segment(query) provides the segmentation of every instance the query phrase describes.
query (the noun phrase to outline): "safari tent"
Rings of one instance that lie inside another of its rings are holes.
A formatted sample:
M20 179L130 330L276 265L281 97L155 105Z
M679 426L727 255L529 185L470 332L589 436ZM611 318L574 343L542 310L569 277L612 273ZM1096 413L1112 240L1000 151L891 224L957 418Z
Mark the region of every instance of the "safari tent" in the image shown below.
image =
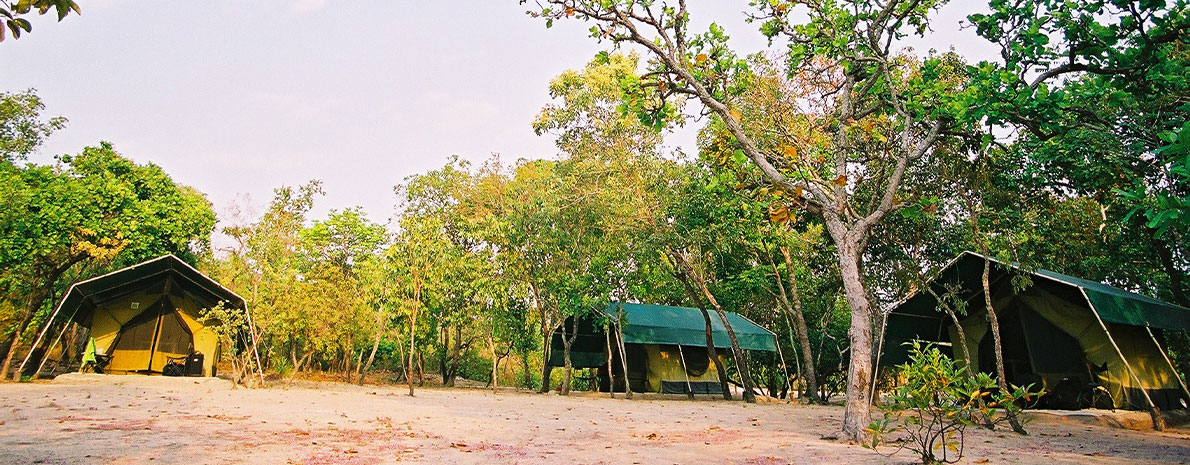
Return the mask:
M988 279L993 308L999 320L1006 381L1018 385L1034 384L1050 392L1041 399L1049 408L1179 408L1190 396L1164 350L1164 332L1190 330L1190 309L1166 303L1114 287L1045 270L1023 271L1017 266L992 260ZM985 257L967 252L954 259L928 284L935 294L949 302L966 302L967 313L958 317L972 362L981 372L995 373L994 348L984 303L982 275ZM931 293L921 289L890 310L887 318L882 367L907 361L906 342L915 339L935 342L961 361L962 357L956 326ZM1032 279L1013 285L1014 278L1023 275Z
M598 369L600 391L625 391L624 378L633 392L720 394L722 390L717 373L706 350L705 322L701 310L695 308L614 302L593 317L580 319L575 329L573 317L553 334L548 363L553 366L564 366L563 335L574 338L571 353L572 367ZM726 312L742 350L777 352L775 334L736 313ZM731 343L721 320L714 311L710 311L715 355L723 363ZM612 332L604 331L603 321L612 322ZM623 376L623 360L627 360L628 376ZM618 347L621 335L624 343L622 352Z
M128 373L215 376L220 351L219 340L202 316L202 310L222 303L227 308L246 311L245 300L173 255L167 255L73 284L50 316L53 321L74 322L89 330L89 338L82 359L97 364L104 373ZM40 345L51 325L47 325L34 346Z

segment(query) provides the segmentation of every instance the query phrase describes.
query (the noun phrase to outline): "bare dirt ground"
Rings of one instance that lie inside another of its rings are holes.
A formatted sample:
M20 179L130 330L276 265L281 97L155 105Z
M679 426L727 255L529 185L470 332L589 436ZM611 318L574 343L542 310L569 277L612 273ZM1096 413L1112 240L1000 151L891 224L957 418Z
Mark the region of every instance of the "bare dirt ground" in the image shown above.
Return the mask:
M840 406L816 407L778 403L748 405L738 402L607 398L603 395L563 396L473 389L422 389L411 399L403 386L356 386L326 383L283 389L234 389L224 380L125 376L71 375L53 382L0 385L0 463L31 463L296 464L479 463L568 464L656 464L915 463L909 451L888 457L834 440L844 410ZM966 463L1061 463L1094 464L1121 463L1190 463L1190 432L1179 430L1168 432L1137 431L1096 424L1093 416L1036 414L1025 438L1006 431L968 430Z

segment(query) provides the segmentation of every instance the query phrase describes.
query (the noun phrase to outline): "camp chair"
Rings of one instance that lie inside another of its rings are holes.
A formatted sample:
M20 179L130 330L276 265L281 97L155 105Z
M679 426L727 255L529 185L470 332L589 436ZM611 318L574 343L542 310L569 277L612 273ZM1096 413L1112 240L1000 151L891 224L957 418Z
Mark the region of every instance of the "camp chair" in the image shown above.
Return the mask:
M166 362L162 369L162 374L165 376L184 376L186 373L186 362L189 356L185 356L175 357L171 356L166 358Z
M94 355L94 360L86 360L80 368L80 372L87 372L89 368L95 372L93 373L103 374L105 369L112 359L111 355L107 355L97 352Z

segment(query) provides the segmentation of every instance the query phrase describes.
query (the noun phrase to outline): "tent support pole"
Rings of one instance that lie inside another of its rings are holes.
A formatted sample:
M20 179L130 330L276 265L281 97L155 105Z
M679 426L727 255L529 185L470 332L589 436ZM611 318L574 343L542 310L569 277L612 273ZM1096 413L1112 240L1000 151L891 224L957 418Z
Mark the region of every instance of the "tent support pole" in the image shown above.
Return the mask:
M881 312L881 330L879 340L877 344L877 349L875 363L873 371L872 378L868 395L868 404L872 405L875 398L875 393L877 389L877 383L880 366L880 362L883 351L884 338L887 325L888 312Z
M792 379L790 378L786 363L783 354L783 352L780 346L778 338L774 336L774 341L778 354L781 365L786 381L786 403L792 403ZM795 358L796 356L796 348L795 350Z
M46 325L42 330L22 362L17 369L15 379L17 380L21 379L19 373L22 373L33 352L40 344L52 325L53 321L57 317L66 298L74 288L76 286L72 284L70 288L63 294L62 298L49 318ZM15 344L10 350L16 351ZM78 309L77 307L74 312L77 313ZM70 317L73 318L74 314Z
M694 395L690 381L687 366L685 361L683 352L680 343L678 346L679 358L685 379L687 389L687 393L688 399L692 400L694 399Z
M71 323L74 317L73 313L70 318L66 320L66 323L53 342L49 346L50 349L58 345L67 330L71 327ZM34 374L34 380L38 377L45 365L47 357L43 356ZM75 313L77 313L77 307ZM49 350L47 349L47 355Z
M1187 387L1184 380L1174 365L1164 349L1161 346L1155 335L1151 330L1150 326L1146 324L1146 330L1152 339L1159 352L1160 352L1167 363L1178 382L1184 396L1187 402L1190 402L1190 391ZM1190 408L1190 404L1188 404L1188 408Z
M1148 405L1150 410L1150 414L1155 431L1163 431L1165 428L1165 423L1158 407L1156 407L1140 379L1135 373L1100 316L1083 288L1079 287L1080 292L1082 293L1101 328L1103 329L1109 341L1122 361L1130 376L1137 385Z

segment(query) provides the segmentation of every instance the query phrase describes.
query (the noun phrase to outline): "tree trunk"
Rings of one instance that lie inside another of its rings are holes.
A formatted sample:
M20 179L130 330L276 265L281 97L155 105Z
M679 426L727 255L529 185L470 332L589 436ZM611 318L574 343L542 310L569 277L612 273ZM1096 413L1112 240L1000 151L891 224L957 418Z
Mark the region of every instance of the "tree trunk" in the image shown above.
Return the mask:
M725 368L721 362L713 342L713 326L708 312L702 298L692 285L684 267L678 267L673 272L682 284L687 296L700 310L704 321L706 348L707 355L715 366L724 400L731 400L732 398ZM676 263L682 263L682 258L678 256L676 251L671 249L670 253Z
M48 286L43 286L35 289L29 294L24 312L21 317L21 319L10 338L8 343L9 347L0 371L0 380L9 372L14 355L19 351L21 335L28 327L28 326L48 295L52 284L57 278L55 277ZM12 378L15 381L19 381L21 373L14 372Z
M552 334L555 329L551 318L549 318L546 307L541 301L540 297L537 292L536 287L530 286L532 292L534 296L534 303L537 307L541 318L543 344L542 345L543 354L542 363L542 380L538 393L546 393L550 390L549 386L552 367L550 363L551 343Z
M611 325L608 325L605 329L605 339L607 354L606 364L609 381L609 386L608 390L610 397L614 399L615 379L613 365L613 355L610 336L611 332Z
M992 304L989 281L991 260L987 255L988 251L986 244L981 244L984 255L984 265L981 278L985 304L993 337L994 349L997 373L997 384L1002 393L1009 392L1006 380L1003 359L1001 339L997 316ZM1028 434L1021 423L1012 410L1006 410L1009 422L1014 432L1024 435Z
M299 360L295 358L293 370L289 376L286 381L286 387L290 386L298 373L315 351L315 349L311 349L303 355L301 359ZM291 351L291 355L295 353Z
M522 366L522 374L523 378L522 380L524 388L531 388L531 376L530 372L531 368L528 356L528 352L527 350L520 354Z
M415 333L418 309L420 306L420 290L415 287L415 294L413 306L411 314L409 338L410 338L409 356L407 376L409 396L414 396L413 374L414 370L415 346Z
M1165 240L1158 238L1155 228L1146 228L1150 234L1152 246L1161 263L1163 270L1169 279L1169 287L1175 302L1184 307L1190 307L1190 299L1185 295L1183 278L1185 272L1174 263L1173 254L1168 244Z
M471 343L464 344L462 333L462 325L455 325L455 337L454 335L455 344L452 349L452 353L450 371L450 376L451 386L453 387L460 371L461 352Z
M793 318L796 333L802 353L802 358L809 360L813 359L804 312L797 281L795 277L792 258L788 248L783 246L778 248L782 254L786 267L786 277L788 282L789 300L784 299L784 289L782 289L782 299ZM811 363L806 363L802 368L802 374L807 393L816 393L818 384L815 366ZM821 402L815 394L810 394L809 402ZM780 288L780 280L778 276L778 283ZM788 304L792 301L792 307Z
M441 340L441 349L439 359L439 367L442 378L443 386L450 387L454 387L454 378L449 371L448 361L451 354L451 337L449 327L444 325L440 330Z
M497 373L499 360L497 356L494 340L490 335L487 339L492 358L492 369L489 381L490 386L494 392L497 388Z
M568 395L570 391L573 375L573 369L571 357L571 349L574 342L577 339L578 327L577 317L572 317L573 335L568 335L566 329L566 325L564 320L562 327L562 333L564 361L565 371L561 391L561 395Z
M621 362L624 376L625 388L625 399L632 399L633 393L630 384L630 379L628 369L627 353L623 337L622 324L623 318L622 309L618 315L619 317L616 325L617 333L617 343L621 358Z
M358 384L363 385L364 379L367 373L370 369L374 361L384 330L381 324L383 321L383 307L378 306L375 322L377 326L377 333L374 339L372 347L366 363L361 366L358 375Z
M869 395L872 371L872 317L870 303L861 274L859 261L862 251L858 249L859 240L850 234L835 234L832 228L832 234L835 240L845 295L851 310L851 322L849 331L850 349L843 430L846 439L853 442L862 442L866 435L865 431L871 421Z

